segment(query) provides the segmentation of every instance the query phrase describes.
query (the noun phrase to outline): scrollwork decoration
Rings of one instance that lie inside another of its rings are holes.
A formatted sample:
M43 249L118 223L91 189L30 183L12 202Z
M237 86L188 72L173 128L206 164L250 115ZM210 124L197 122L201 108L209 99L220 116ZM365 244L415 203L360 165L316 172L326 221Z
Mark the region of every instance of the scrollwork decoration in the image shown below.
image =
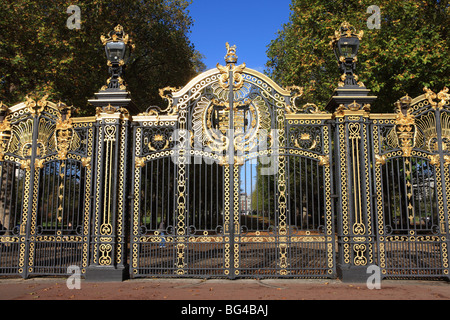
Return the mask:
M221 74L219 79L219 83L223 89L228 89L230 85L229 72L232 71L233 73L233 92L241 89L244 83L244 78L243 80L242 73L246 67L246 63L236 66L237 59L236 50L236 46L230 46L228 42L226 43L227 53L225 59L227 66L221 66L218 62L216 66Z

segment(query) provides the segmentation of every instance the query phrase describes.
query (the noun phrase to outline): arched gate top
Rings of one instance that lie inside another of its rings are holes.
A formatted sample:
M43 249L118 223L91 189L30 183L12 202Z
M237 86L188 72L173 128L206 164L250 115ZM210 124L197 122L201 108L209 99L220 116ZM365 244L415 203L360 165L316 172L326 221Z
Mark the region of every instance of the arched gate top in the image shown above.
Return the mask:
M174 115L178 114L179 110L200 97L205 88L210 87L219 100L228 101L230 90L233 90L235 102L247 99L251 89L256 87L274 100L274 104L281 108L285 108L287 114L297 113L299 109L296 105L295 100L303 95L303 88L296 86L292 86L283 88L267 76L260 72L251 68L247 68L245 63L237 65L237 57L235 53L235 46L229 46L227 42L227 54L225 57L226 66L223 66L218 63L216 68L211 69L197 76L182 88L166 87L160 90L160 96L168 101L168 105L164 109L156 110L152 107L143 114L152 115Z
M173 93L172 97L177 98L181 97L188 92L198 84L212 76L220 74L220 70L217 68L213 68L199 75L194 78L180 90ZM270 78L262 73L250 68L245 67L243 74L246 74L252 76L265 82L279 94L285 96L291 96L291 91L286 88L282 88L275 82Z

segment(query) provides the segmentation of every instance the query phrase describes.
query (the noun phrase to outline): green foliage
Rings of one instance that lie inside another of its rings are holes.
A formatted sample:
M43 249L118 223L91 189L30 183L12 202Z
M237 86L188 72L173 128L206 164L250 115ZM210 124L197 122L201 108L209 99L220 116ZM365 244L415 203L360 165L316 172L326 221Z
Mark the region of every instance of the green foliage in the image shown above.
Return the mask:
M187 9L190 1L180 0L140 1L136 0L92 0L82 1L65 0L43 1L16 0L2 2L0 13L0 29L2 33L0 40L0 100L10 105L19 102L30 92L41 95L45 92L51 94L49 99L62 101L81 109L81 114L89 114L95 110L86 102L105 84L108 77L104 48L100 40L101 34L106 35L119 22L137 46L128 64L124 78L137 106L144 109L151 105L161 103L157 89L167 86L181 86L205 68L200 55L194 48L187 37L192 20ZM70 15L66 12L69 5L78 5L81 10L81 29L68 29L66 23Z
M450 5L448 0L429 0L425 1L413 0L382 0L375 2L371 0L323 1L317 0L292 0L290 21L282 29L268 47L267 73L283 85L300 85L306 89L305 101L313 102L323 108L337 86L339 76L336 58L329 44L330 39L343 21L347 21L358 30L363 30L365 34L361 42L358 56L357 71L359 78L378 98L372 107L373 112L392 111L394 102L407 93L413 97L422 94L425 85L436 91L449 84L450 48L449 37L450 15ZM381 29L368 29L367 20L372 14L365 12L370 5L379 5L381 14Z

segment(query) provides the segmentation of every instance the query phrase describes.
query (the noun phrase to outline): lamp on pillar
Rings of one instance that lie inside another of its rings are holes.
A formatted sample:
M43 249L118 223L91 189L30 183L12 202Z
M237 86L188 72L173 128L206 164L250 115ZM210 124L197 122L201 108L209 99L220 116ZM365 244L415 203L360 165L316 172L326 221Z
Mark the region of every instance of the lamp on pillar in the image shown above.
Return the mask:
M122 25L117 25L108 35L108 37L101 35L101 40L105 48L106 57L108 61L109 71L110 77L107 82L107 86L103 87L102 90L117 91L125 90L125 86L123 83L122 77L125 66L129 59L131 51L135 48L131 41L128 34L124 33Z
M343 22L338 31L335 31L335 34L330 43L333 49L339 64L339 69L341 73L341 82L339 82L339 87L348 87L348 86L365 87L362 83L358 81L358 77L355 73L357 58L357 54L359 49L359 45L364 33L363 30L356 34L356 29L347 22Z
M106 85L104 85L96 95L96 99L87 100L92 104L104 112L113 113L124 107L138 111L131 101L130 97L123 80L123 77L126 65L135 46L127 33L125 33L123 27L118 23L111 32L109 32L107 36L102 35L100 39L105 48L105 52L107 60L107 64L110 77L108 79Z
M126 251L125 211L126 205L125 188L127 172L127 159L118 155L125 154L127 147L127 137L130 123L129 110L135 112L136 108L132 102L122 78L125 66L129 56L134 46L122 26L118 25L106 36L101 36L101 40L104 46L110 77L107 82L96 95L96 99L88 100L91 104L97 107L97 150L95 159L94 180L96 184L96 190L105 190L104 195L97 195L93 211L93 226L91 234L92 248L89 265L86 269L86 281L121 281L127 277L128 267L124 252Z
M368 96L369 91L359 79L355 72L356 70L357 55L359 50L360 42L365 32L361 31L357 32L355 28L347 22L343 22L339 28L331 39L330 44L335 54L341 74L338 86L335 90L332 97L325 108L334 113L339 107L340 111L350 109L354 111L354 107L350 107L351 104L361 106L361 110L369 111L371 102L377 98L374 96Z
M357 32L348 22L344 22L332 38L331 44L336 56L341 74L339 83L326 107L329 111L334 113L337 125L335 145L336 163L336 179L341 180L341 187L337 192L336 212L339 218L338 227L341 231L339 235L338 243L339 247L336 268L338 277L345 282L365 282L367 278L367 266L374 263L372 252L373 242L373 230L371 226L373 207L373 202L370 196L370 184L364 179L360 179L371 166L370 154L361 150L367 150L366 144L369 137L371 119L370 114L371 104L377 97L368 95L369 91L359 80L355 73L357 57L360 41L363 35L363 31Z

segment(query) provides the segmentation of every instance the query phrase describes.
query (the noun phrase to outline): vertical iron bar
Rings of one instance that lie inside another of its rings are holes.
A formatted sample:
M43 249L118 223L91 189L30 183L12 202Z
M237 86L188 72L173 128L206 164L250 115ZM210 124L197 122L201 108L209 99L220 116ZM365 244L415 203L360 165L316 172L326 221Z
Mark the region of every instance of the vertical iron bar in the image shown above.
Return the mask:
M228 98L229 106L229 123L228 132L229 144L227 152L229 169L230 173L230 179L229 183L230 189L230 201L229 205L230 209L230 238L230 266L229 279L235 279L235 254L234 256L235 235L236 231L234 227L234 217L236 213L234 210L234 164L235 166L234 159L234 109L233 74L233 70L231 66L229 68L229 94Z
M303 231L304 227L304 219L303 215L304 207L304 196L303 185L305 176L303 170L304 166L303 165L303 157L299 156L297 161L298 171L298 181L298 192L297 190L298 196L298 201L299 219L300 227Z
M155 229L158 229L159 227L158 221L159 213L159 203L160 205L159 196L159 190L160 192L159 183L159 173L160 175L159 164L160 162L158 158L156 161L156 173L157 171L156 184L155 192L156 194L155 202L156 208L155 217L155 222L156 224ZM161 222L160 220L159 224Z
M441 183L440 187L442 188L442 208L439 207L439 200L438 203L437 217L438 222L439 234L444 234L446 238L445 244L440 243L440 251L444 251L444 245L448 253L448 249L450 242L450 236L448 228L449 216L448 211L450 208L447 207L448 203L447 199L449 195L447 193L446 179L445 172L445 165L449 166L444 159L444 151L442 135L443 135L442 124L442 115L449 106L447 100L447 108L435 110L436 123L437 129L436 127L438 142L438 147L440 163L436 165L440 166L440 170L441 178L440 176ZM440 270L441 274L446 274L447 278L450 278L449 271L449 266L448 255L445 254L445 258L441 258L441 266ZM443 213L442 215L444 221L440 221L440 215L441 209ZM441 252L441 257L444 256ZM445 271L443 270L445 267ZM436 189L436 183L435 186Z
M151 198L153 194L152 192L153 176L153 167L150 171L150 177L148 171L149 164L147 162L141 170L141 173L143 177L141 181L141 190L142 188L142 182L144 185L144 196L142 199L140 195L135 195L135 197L139 197L141 203L143 203L144 210L143 213L139 213L139 218L138 223L140 223L146 227L148 231L153 229L153 224L151 214L152 216L152 203ZM149 194L150 196L150 209L146 209L149 201L148 196ZM150 194L148 193L148 186L150 183ZM153 166L153 160L150 165ZM149 228L147 228L148 224ZM134 154L134 147L133 152Z
M398 192L399 200L399 208L400 220L399 218L400 225L400 229L404 229L403 224L404 224L403 220L403 216L402 211L403 213L403 208L401 196L401 184L400 173L399 158L397 158L395 159L396 163L397 179ZM397 190L397 187L396 189L394 185L394 190ZM395 209L397 206L394 207L394 208ZM395 195L394 198L395 200Z
M169 222L170 204L170 195L172 195L172 193L170 187L171 166L170 157L166 158L165 159L167 163L167 208L165 216L165 226L167 230L167 227Z
M10 166L3 160L2 159L0 166L0 199L2 199L2 192L4 183L3 178L5 164L8 168ZM3 201L3 205L4 219L6 218L6 197ZM6 232L8 232L10 228L9 224L6 229ZM11 187L13 191L13 188L14 184L12 183L11 182ZM5 225L4 220L1 222L4 227ZM6 175L6 180L8 180L8 175ZM11 208L10 210L10 218L11 216ZM19 192L16 192L16 197L18 193ZM7 187L8 183L6 183L6 185ZM16 203L18 203L17 200Z
M13 165L8 165L7 168L7 177L10 176L9 172L11 168L12 173L11 175L10 194L9 199L10 197L9 210L11 214L11 210L13 203L13 196L14 192L14 187L16 183L15 170L14 171L15 166ZM4 202L3 206L4 214L4 219L6 219L6 212L8 208L7 206L8 192L8 183L6 183L5 190ZM17 202L17 197L16 195L16 204L20 202ZM3 165L2 167L2 172L3 170ZM4 223L1 224L4 226ZM8 228L10 228L9 225Z
M165 181L164 177L165 167L165 158L161 158L160 160L162 163L162 171L160 172L158 171L159 174L162 179L161 194L162 199L161 200L161 222L164 221L165 217L164 219L165 195Z
M412 165L412 168L415 168L415 180L417 185L416 189L417 197L419 199L416 200L416 197L414 197L414 204L418 201L418 205L416 209L418 209L419 215L419 229L426 229L426 219L424 220L425 222L425 228L422 228L421 224L420 222L424 214L423 210L422 209L422 200L420 196L419 198L419 193L421 193L422 189L420 186L419 179L419 159L415 157L415 165ZM411 171L411 175L413 176L413 174Z
M27 278L29 274L28 263L29 262L31 229L32 218L33 196L34 184L38 182L35 181L35 171L36 169L34 164L37 156L37 141L39 133L39 115L35 115L33 118L33 127L32 142L30 164L30 168L25 170L30 170L30 179L29 190L27 190L29 195L28 207L26 212L27 216L27 223L25 227L25 252L23 270L22 277Z
M209 197L210 201L209 222L210 224L209 229L212 230L213 226L212 221L213 223L213 193L214 195L213 185L211 184L209 189L210 189ZM210 165L209 163L210 172L210 176L209 174L210 182L213 176L213 168L214 164L212 162ZM217 184L217 181L216 182Z

